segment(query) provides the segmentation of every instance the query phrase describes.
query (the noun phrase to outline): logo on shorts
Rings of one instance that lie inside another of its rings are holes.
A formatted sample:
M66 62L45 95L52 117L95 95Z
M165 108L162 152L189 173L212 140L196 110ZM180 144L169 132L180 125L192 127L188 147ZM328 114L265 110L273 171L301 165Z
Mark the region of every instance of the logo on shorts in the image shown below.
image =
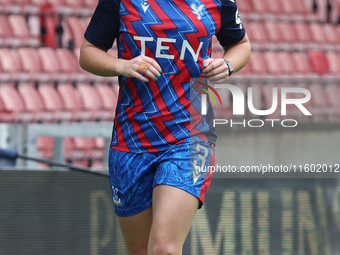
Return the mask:
M113 201L116 206L122 206L121 200L122 199L118 198L118 189L113 186L112 187Z
M203 13L203 11L204 5L202 4L197 7L195 3L192 3L190 7L191 7L193 14L196 14L197 15L197 19L200 20L201 20Z

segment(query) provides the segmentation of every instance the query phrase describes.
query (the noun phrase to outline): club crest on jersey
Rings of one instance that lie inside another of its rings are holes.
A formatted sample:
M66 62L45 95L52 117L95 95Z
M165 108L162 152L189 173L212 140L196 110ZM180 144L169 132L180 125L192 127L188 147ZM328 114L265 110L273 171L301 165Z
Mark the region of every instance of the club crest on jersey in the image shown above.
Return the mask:
M201 20L203 13L204 4L202 4L198 6L194 3L192 3L190 7L191 7L193 14L196 14L197 15L197 19L200 20Z
M148 0L141 0L141 5L143 9L144 13L146 12L150 5L151 4L146 1Z

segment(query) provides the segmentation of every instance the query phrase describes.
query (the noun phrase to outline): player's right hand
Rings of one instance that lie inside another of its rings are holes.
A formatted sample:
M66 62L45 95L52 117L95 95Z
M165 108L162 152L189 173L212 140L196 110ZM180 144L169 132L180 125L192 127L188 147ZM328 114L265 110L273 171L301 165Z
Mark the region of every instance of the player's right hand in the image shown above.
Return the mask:
M162 70L161 69L160 65L153 59L149 57L142 55L140 55L130 60L124 61L124 63L121 68L121 73L123 76L136 78L144 82L149 82L149 78L156 81L161 75ZM145 76L141 75L144 74Z

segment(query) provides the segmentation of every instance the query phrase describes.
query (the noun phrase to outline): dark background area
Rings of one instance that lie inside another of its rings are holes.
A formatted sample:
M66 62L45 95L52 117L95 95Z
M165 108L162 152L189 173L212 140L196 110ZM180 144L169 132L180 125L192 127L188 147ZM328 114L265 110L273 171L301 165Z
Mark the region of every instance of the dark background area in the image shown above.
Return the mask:
M183 254L225 254L232 251L237 255L247 250L253 254L266 254L266 249L272 254L298 254L298 250L302 247L306 254L340 254L340 191L337 179L214 179L205 199L205 205L198 212L184 247ZM26 254L57 255L80 254L85 255L124 254L124 244L113 209L110 188L108 178L69 171L0 171L0 255ZM287 192L292 194L290 206L284 205L283 197ZM289 221L292 225L288 238L284 240L285 225ZM291 212L293 217L283 220L285 212ZM292 250L285 249L291 244ZM234 227L226 229L227 224ZM225 216L232 211L231 217ZM232 196L231 200L225 198Z

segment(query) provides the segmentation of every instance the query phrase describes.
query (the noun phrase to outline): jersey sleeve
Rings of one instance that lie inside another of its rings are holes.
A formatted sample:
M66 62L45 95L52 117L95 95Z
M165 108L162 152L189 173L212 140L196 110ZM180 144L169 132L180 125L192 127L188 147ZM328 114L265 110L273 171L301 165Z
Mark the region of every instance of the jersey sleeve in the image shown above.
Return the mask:
M222 5L221 8L221 25L220 29L216 35L217 38L222 46L228 46L236 43L240 41L244 38L245 34L245 30L242 23L238 9L237 10L236 0L221 0Z
M119 26L120 22L119 15L120 4L120 0L100 0L97 6L89 24L86 30L84 35L85 39L94 45L100 48L105 49L110 49L114 42L115 38L117 38L119 33Z

